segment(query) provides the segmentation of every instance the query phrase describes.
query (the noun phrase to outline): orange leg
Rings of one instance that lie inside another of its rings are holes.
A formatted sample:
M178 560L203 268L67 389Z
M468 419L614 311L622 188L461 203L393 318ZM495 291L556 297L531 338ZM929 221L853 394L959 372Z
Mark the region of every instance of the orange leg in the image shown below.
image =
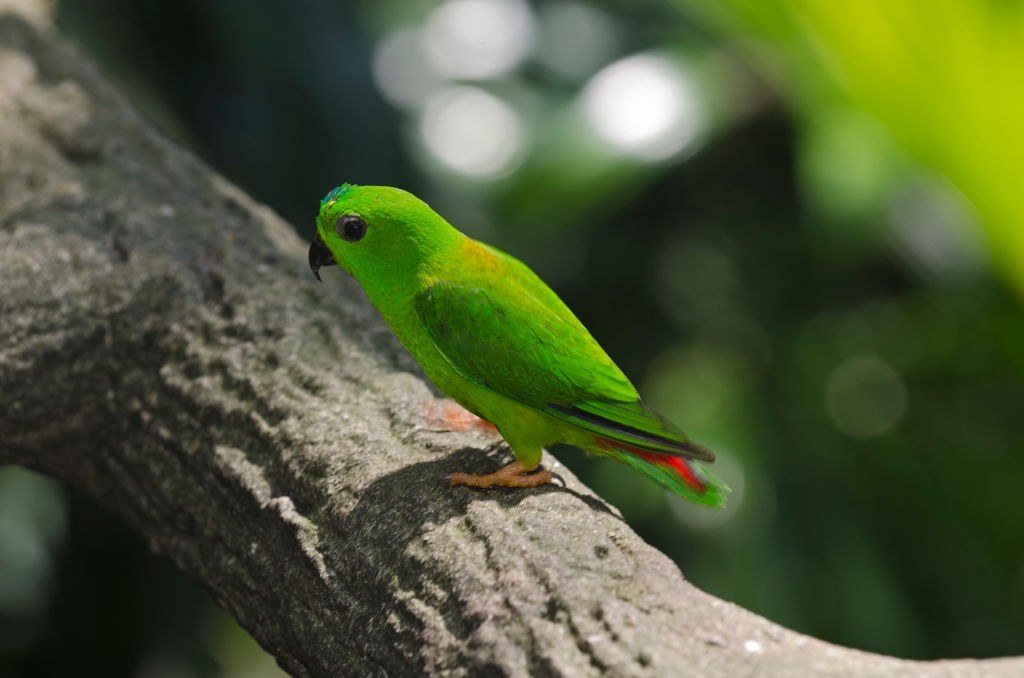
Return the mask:
M553 475L547 470L540 470L530 474L519 461L514 461L498 471L489 474L477 475L458 472L451 474L449 479L452 486L462 485L467 486L485 488L498 486L503 487L528 488L550 483Z

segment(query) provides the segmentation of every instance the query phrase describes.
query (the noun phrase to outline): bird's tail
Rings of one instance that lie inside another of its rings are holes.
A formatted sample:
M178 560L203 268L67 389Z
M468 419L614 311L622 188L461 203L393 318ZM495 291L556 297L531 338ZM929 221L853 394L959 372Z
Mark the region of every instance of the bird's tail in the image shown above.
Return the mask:
M610 445L600 445L613 452L615 458L632 467L679 496L697 504L718 508L725 507L726 495L731 491L728 486L698 462L680 456L648 451L637 447L617 443Z

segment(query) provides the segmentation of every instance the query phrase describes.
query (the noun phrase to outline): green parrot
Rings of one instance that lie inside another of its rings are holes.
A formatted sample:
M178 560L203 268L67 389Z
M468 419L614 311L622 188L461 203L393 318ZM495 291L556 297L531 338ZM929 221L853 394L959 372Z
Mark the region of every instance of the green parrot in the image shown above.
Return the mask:
M462 234L416 196L396 188L342 184L322 198L307 261L318 281L320 267L336 264L355 277L390 327L431 379L447 395L498 430L513 452L516 460L499 471L485 475L451 474L451 485L531 487L550 482L551 472L538 469L544 447L560 442L627 464L681 497L703 505L723 507L728 487L696 462L713 462L714 455L641 401L635 388L558 296L527 266L505 253Z

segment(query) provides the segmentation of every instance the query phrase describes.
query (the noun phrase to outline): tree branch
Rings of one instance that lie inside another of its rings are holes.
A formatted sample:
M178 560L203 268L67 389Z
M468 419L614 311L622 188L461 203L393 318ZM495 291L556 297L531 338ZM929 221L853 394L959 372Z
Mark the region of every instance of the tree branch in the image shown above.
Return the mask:
M328 270L329 284L318 287L305 265L305 246L285 223L151 130L80 56L60 41L37 2L0 0L0 393L0 462L25 465L60 478L125 517L151 546L201 582L292 674L447 673L682 675L1022 675L1024 659L915 663L839 648L784 629L691 587L670 560L641 541L612 509L560 467L568 486L513 492L447 488L441 481L452 470L497 467L481 450L496 439L426 430L419 416L434 396L353 283Z

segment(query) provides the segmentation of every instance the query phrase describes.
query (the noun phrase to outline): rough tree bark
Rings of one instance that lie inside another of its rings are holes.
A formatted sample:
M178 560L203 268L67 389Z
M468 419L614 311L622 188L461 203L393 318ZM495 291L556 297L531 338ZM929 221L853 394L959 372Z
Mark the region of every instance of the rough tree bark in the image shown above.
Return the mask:
M327 285L316 285L305 264L305 247L288 226L190 156L159 137L51 27L47 2L0 0L0 463L18 463L60 478L123 516L153 548L199 581L291 672L297 675L441 673L802 676L811 675L1024 675L1024 659L914 663L837 647L795 633L693 588L666 557L641 541L612 509L561 468L567 486L515 492L452 490L438 483L451 470L494 468L498 461L479 452L495 439L428 430L417 419L433 396L353 283L332 272Z

